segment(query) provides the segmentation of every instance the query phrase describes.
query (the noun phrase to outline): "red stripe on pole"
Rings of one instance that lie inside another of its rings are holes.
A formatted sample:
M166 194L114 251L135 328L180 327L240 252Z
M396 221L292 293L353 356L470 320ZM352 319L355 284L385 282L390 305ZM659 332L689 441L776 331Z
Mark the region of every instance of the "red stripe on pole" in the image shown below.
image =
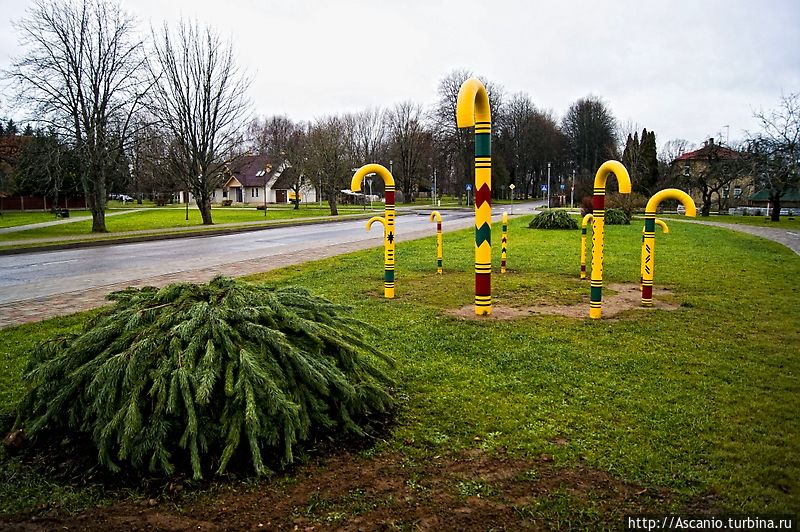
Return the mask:
M651 286L643 286L642 289L642 299L652 299L653 287Z
M475 203L476 207L481 207L485 203L491 204L491 191L488 185L485 184L476 191L475 199Z
M393 191L389 191L385 192L385 203L388 204L394 204L395 202L395 192Z
M487 273L475 273L475 292L476 296L491 296L491 274Z
M441 223L437 223L437 231L441 231L442 229L442 225Z
M593 209L600 210L604 210L604 202L605 196L603 195L594 195L593 198Z

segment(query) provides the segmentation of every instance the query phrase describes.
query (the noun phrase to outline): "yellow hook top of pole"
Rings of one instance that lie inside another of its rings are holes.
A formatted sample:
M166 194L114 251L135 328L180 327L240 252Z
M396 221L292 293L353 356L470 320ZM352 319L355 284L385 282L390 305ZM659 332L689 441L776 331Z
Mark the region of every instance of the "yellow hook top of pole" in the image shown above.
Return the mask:
M631 180L628 171L620 162L613 160L609 160L602 164L597 171L594 182L594 189L600 188L605 189L608 176L612 173L616 176L619 187L619 192L625 194L631 193Z
M668 234L669 232L669 228L666 223L663 220L659 219L655 219L655 224L661 227L664 234Z
M437 221L435 222L441 223L442 219L442 218L439 212L434 210L430 214L429 220L432 222Z
M590 223L593 221L594 217L592 213L587 213L583 218L581 223L581 227L585 227Z
M476 122L491 122L491 115L488 94L482 82L475 78L470 78L463 83L460 88L457 99L456 115L457 127L462 128L474 126Z
M375 163L371 163L363 166L357 170L352 179L350 188L353 192L357 192L361 191L361 183L364 177L369 174L374 173L381 177L387 186L394 186L395 182L393 177L389 170L382 165Z
M370 230L373 223L377 222L381 223L384 227L384 229L387 229L387 222L385 218L381 216L376 216L371 218L367 221L366 226L367 231L369 231Z
M649 200L645 208L645 214L656 213L659 205L663 200L672 199L679 201L686 209L685 215L691 217L696 217L697 208L694 202L690 196L685 192L681 190L673 188L668 188L660 191L653 195Z

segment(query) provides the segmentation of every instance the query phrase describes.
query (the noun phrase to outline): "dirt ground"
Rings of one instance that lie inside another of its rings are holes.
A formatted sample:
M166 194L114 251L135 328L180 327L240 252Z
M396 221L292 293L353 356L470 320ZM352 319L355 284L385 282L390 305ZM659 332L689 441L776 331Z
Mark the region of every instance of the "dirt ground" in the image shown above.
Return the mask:
M623 515L666 512L676 503L668 490L640 487L587 468L559 468L547 454L533 460L514 459L501 452L491 454L478 450L468 453L419 461L397 454L385 454L368 457L350 453L319 459L299 468L291 477L280 477L254 484L232 484L200 499L127 501L69 516L18 519L0 522L1 529L22 531L45 530L365 530L547 530L579 527L583 529L622 528ZM698 513L709 507L709 499L686 510Z
M637 284L611 284L606 287L608 290L603 293L602 306L602 318L614 318L625 311L634 310L646 311L652 309L675 310L680 307L676 304L662 298L671 294L668 288L654 288L654 307L641 307L641 293ZM589 297L585 295L583 304L567 305L540 305L513 307L494 305L491 314L488 319L509 320L538 315L558 315L573 318L589 318ZM448 315L470 319L487 319L486 316L476 316L473 304L458 309L447 311Z

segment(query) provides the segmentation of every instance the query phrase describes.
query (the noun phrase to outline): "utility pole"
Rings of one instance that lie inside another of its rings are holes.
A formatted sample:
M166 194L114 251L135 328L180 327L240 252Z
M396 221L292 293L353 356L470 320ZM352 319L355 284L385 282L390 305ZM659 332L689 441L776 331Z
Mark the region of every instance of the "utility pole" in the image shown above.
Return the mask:
M547 207L550 208L551 206L551 164L549 161L547 164Z
M574 199L575 179L575 169L573 169L572 173L572 177L571 198L571 208L574 208Z

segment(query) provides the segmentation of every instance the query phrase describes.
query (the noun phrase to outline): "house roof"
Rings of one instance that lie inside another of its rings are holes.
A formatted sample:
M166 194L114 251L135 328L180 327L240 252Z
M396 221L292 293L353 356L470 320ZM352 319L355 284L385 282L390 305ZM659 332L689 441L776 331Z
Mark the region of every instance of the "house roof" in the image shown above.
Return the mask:
M239 181L243 187L263 187L268 180L279 170L279 163L265 155L246 155L236 160L232 167L232 175Z
M715 143L710 139L702 148L689 152L683 154L676 158L675 162L681 161L702 160L706 160L711 157L715 157L721 159L737 159L742 156L739 152Z
M796 188L787 188L781 196L781 201L800 201L800 191ZM751 201L769 201L769 189L762 189L747 198Z
M300 175L298 170L291 166L284 169L273 184L271 188L274 190L283 189L291 189L297 182Z

